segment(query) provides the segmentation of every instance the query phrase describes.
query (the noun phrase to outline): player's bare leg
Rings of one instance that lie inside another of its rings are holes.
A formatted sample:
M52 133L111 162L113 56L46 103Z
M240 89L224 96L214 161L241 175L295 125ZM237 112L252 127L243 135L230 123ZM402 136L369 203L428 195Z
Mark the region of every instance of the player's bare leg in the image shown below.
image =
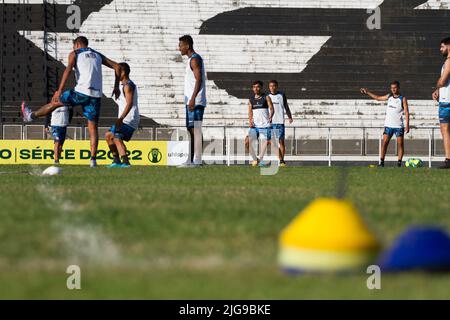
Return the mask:
M284 161L286 150L285 143L285 139L280 139L279 142L279 156L280 164L283 165L285 164L285 159Z
M445 162L441 168L444 169L450 169L450 124L446 123L441 123L440 126L445 151L445 155L446 159Z
M113 164L117 165L121 164L121 162L119 152L114 141L114 134L111 132L107 132L105 137L110 150L114 158L114 162Z
M22 102L21 109L23 117L24 122L31 122L36 119L39 118L44 117L50 114L56 109L60 107L64 106L64 104L60 102L52 102L41 107L36 111L34 112L27 106L25 102Z
M447 159L450 159L450 124L441 124L440 126L441 132L443 139L444 147L445 151L445 155Z
M125 145L123 141L119 139L115 138L114 141L115 145L122 160L122 167L129 167L130 165L129 158L127 154L127 150Z
M62 146L60 142L56 142L54 145L54 162L55 164L59 164L60 160L60 158L62 150Z
M397 137L398 156L398 167L400 167L402 166L402 162L404 155L404 137Z
M90 165L91 167L95 167L97 166L96 159L98 147L98 124L92 121L88 121L88 129L90 137L91 155L91 161Z
M190 138L190 152L189 163L191 163L191 165L194 161L195 145L194 128L188 128L188 130Z
M382 145L380 159L380 167L384 167L384 163L387 152L387 151L389 144L391 138L388 135L384 134L383 136L383 140Z
M268 141L262 141L260 147L260 154L259 159L261 167L262 166L264 165L263 160L267 149L270 142Z

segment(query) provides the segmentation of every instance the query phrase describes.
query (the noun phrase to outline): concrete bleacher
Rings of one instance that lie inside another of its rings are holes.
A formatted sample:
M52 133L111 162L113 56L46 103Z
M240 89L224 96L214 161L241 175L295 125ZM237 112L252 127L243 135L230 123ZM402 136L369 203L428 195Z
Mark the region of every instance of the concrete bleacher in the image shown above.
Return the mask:
M323 89L323 98L308 98L309 93L296 86L295 78L288 78L289 72L301 73L331 37L324 34L296 35L290 32L291 24L279 24L273 35L255 32L248 34L229 34L241 25L222 13L230 12L230 17L238 10L256 6L261 14L267 14L267 19L275 19L274 10L262 11L265 7L284 8L297 15L295 8L333 9L330 21L338 21L343 9L358 9L373 8L383 3L377 0L293 1L223 1L201 0L197 1L171 0L160 2L137 0L117 0L113 1L91 1L83 5L82 10L89 13L79 32L91 39L91 46L117 61L127 61L132 67L132 76L139 88L140 106L143 127L158 124L170 126L184 126L183 80L186 60L181 58L177 51L178 36L190 32L194 37L198 52L204 56L209 79L207 83L209 105L205 117L205 126L247 126L246 94L251 95L248 79L276 74L287 81L281 83L288 95L297 127L383 127L385 110L384 105L356 96L360 83L354 83L354 93L346 93L350 99L340 94L345 91ZM1 47L6 54L2 77L5 88L2 92L2 110L1 115L3 123L21 123L18 108L22 99L28 100L33 107L46 102L42 70L43 52L43 32L36 23L42 13L37 6L40 1L30 1L30 10L9 9L5 37ZM433 100L422 98L410 100L411 125L418 127L429 127L438 125L437 107ZM58 64L62 73L74 34L64 26L65 20L61 18L58 22L58 55L53 62ZM385 65L370 65L368 69L368 81L378 93L385 93L391 74L386 71L385 77L379 78L379 69L384 70ZM117 110L112 100L105 97L100 126L108 126L115 121ZM352 59L362 62L363 58L343 55L343 50L334 50L334 64L341 62L342 67ZM430 1L421 7L448 10L450 1ZM20 18L32 23L33 28L23 34L16 31ZM105 69L105 96L112 90L113 73ZM433 42L423 53L438 62L440 58ZM421 66L405 65L403 69L412 72L414 79L420 79ZM320 78L325 83L334 79L335 73L327 74L327 61L319 67L328 79ZM389 39L368 44L367 52L375 51L377 45L387 45ZM359 140L360 132L349 130L343 137ZM74 119L75 126L85 124L78 110ZM243 11L235 14L254 15L256 11ZM206 22L220 15L215 25ZM276 58L278 66L271 66L271 61ZM363 43L355 40L354 49ZM406 88L414 96L415 88ZM346 76L347 81L353 81L351 74ZM439 69L429 71L438 76ZM419 23L410 28L422 28ZM414 41L415 33L408 35ZM183 19L179 18L179 12L183 12ZM308 138L315 139L313 133ZM62 8L59 15L64 16Z

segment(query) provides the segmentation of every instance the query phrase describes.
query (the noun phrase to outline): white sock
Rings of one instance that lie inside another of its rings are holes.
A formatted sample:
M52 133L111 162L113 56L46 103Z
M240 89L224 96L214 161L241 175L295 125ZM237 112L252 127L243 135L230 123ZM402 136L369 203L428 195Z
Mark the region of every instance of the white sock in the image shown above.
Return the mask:
M202 154L203 150L202 127L201 128L202 123L197 121L194 130L194 164L201 164L202 162Z

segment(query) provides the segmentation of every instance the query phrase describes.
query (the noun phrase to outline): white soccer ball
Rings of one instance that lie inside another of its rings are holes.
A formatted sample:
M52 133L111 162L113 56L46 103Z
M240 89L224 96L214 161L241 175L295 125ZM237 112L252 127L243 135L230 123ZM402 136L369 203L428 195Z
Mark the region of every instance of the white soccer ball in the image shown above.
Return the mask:
M61 173L61 169L58 167L53 166L48 168L42 173L42 175L47 176L53 176L60 175Z

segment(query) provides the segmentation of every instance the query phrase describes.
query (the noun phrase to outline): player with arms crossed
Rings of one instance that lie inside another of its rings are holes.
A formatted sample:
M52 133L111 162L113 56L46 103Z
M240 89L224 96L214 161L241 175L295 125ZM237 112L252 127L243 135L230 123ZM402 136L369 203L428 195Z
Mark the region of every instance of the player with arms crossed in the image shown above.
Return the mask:
M206 74L204 62L201 56L194 51L194 43L191 35L185 35L179 38L179 50L182 56L188 56L188 62L186 67L184 92L186 113L186 126L190 134L190 157L186 164L180 167L194 167L202 165L203 140L202 133L202 123L207 102L206 95Z
M118 92L119 68L118 64L99 53L88 47L88 39L84 37L80 36L73 41L73 51L69 54L68 63L63 75L58 89L55 93L51 102L34 112L22 102L22 111L24 122L31 122L38 118L47 116L56 109L65 106L69 106L74 107L80 105L83 109L83 115L87 118L91 147L91 158L90 167L97 167L96 158L98 146L98 123L100 115L101 101L103 87L102 64L114 70L116 75L116 80L114 92L116 99L120 93ZM74 68L77 84L75 88L62 92L70 74Z
M440 52L446 59L443 66L441 70L441 76L437 83L437 89L433 93L433 99L439 102L439 116L441 133L443 138L445 153L446 158L444 164L439 168L444 169L450 169L450 37L441 40Z
M385 128L383 136L383 140L379 166L384 168L385 162L385 158L390 141L394 134L396 135L398 148L398 161L397 166L401 168L404 152L404 134L410 132L409 123L409 108L407 99L400 94L400 84L397 80L391 83L390 88L391 93L384 96L378 96L370 92L365 88L360 89L361 93L365 94L377 101L388 101L387 107L385 124ZM404 117L405 119L405 125L404 122Z
M120 95L116 100L118 104L118 118L114 126L106 133L106 140L114 158L114 162L108 168L127 168L131 166L124 141L129 142L131 139L135 131L139 128L140 116L138 106L138 94L136 85L129 79L130 71L130 66L126 63L119 63L120 71Z
M274 110L274 115L272 121L272 134L279 142L279 154L280 166L287 166L284 159L286 151L285 142L285 113L287 114L290 124L292 124L293 120L291 112L288 103L286 95L282 92L278 91L279 83L275 80L271 80L269 84L269 90L270 92L269 96L273 104Z
M248 136L249 136L249 150L253 161L251 166L260 166L262 167L266 165L263 161L266 150L271 138L271 131L272 121L274 114L274 108L270 96L262 92L263 82L258 80L253 83L253 96L249 99L248 106L248 113L250 128ZM261 139L259 160L256 154L259 138Z

